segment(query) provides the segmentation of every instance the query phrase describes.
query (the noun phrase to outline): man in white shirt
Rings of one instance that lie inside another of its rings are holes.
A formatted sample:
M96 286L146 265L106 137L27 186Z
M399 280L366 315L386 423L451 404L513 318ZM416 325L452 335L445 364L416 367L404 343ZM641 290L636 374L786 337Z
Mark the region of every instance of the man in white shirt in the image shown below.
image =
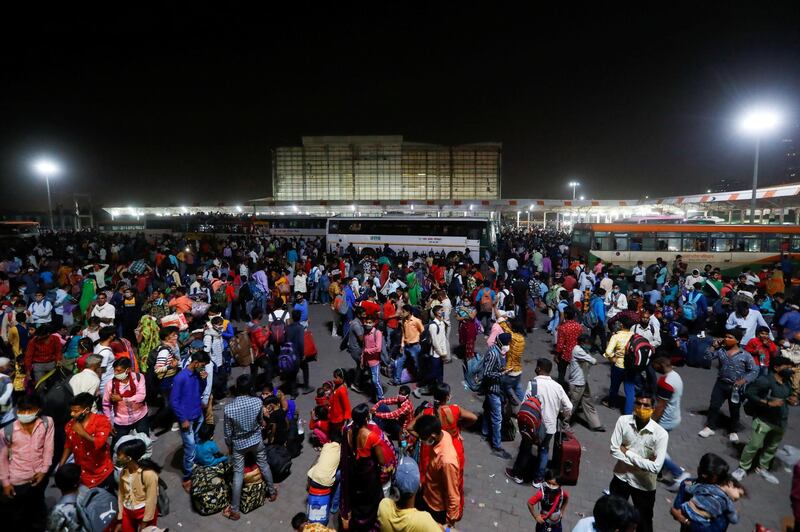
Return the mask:
M86 359L86 364L85 369L70 378L69 384L74 396L84 393L89 393L93 396L97 396L100 388L101 377L103 373L102 363L103 357L97 354L91 354ZM96 407L93 407L93 411L96 411Z
M508 273L512 273L516 271L518 267L518 261L515 256L512 255L507 261L506 267L507 266Z
M653 511L656 495L657 475L663 466L666 456L669 437L667 431L651 419L654 411L652 396L642 394L635 398L634 414L619 416L611 438L610 450L613 457L617 459L612 480L609 489L610 493L626 499L630 498L640 513L639 531L653 532Z
M726 330L730 331L740 327L744 332L740 345L745 345L756 336L756 330L758 326L762 326L769 327L760 311L751 309L745 300L736 302L736 310L730 314L726 322ZM770 328L769 337L774 340L774 338Z
M637 261L637 265L633 267L632 272L633 277L636 284L638 288L642 289L644 285L645 281L645 277L646 273L643 265L643 261Z
M112 325L115 319L115 308L112 304L108 303L106 294L101 292L97 296L96 305L92 308L91 316L99 318L104 325Z
M621 293L619 284L614 283L612 291L607 293L606 298L607 316L608 320L623 310L628 308L627 298L625 294Z
M662 344L660 329L660 323L654 314L654 307L649 303L643 304L643 309L641 315L641 322L634 325L631 330L634 334L638 334L646 338L654 348L658 348Z
M38 290L35 294L35 299L28 307L27 312L31 319L32 324L37 327L41 325L52 323L52 316L53 306L50 302L46 300L42 291Z
M104 289L106 285L105 280L105 274L109 267L109 264L95 264L90 274L95 278L98 290ZM86 269L89 270L88 266Z
M534 487L540 488L543 481L548 462L549 448L554 436L558 429L560 414L565 419L569 419L573 406L565 391L561 385L550 377L553 365L552 360L547 358L539 358L535 369L536 377L528 383L525 393L526 398L535 396L540 400L542 411L542 422L545 428L546 435L538 446L538 452L534 475ZM506 475L517 483L521 482L529 463L532 458L531 453L533 446L529 438L522 438L518 455L514 465L513 469L506 469Z
M98 355L102 358L101 365L103 372L101 376L100 389L105 390L107 382L110 382L114 375L112 366L115 359L115 355L110 345L115 339L116 335L115 328L111 326L105 326L100 329L99 335L99 339L94 348L94 354Z

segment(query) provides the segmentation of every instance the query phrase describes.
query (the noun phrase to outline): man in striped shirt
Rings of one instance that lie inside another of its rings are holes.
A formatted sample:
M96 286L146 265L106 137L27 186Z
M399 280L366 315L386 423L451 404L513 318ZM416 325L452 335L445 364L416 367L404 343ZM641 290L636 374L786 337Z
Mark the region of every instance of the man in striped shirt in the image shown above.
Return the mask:
M509 351L512 338L511 333L502 333L497 336L495 345L490 348L485 355L482 385L485 392L482 434L485 439L490 442L492 450L491 454L507 460L511 458L510 454L501 447L502 399L503 393L502 378L508 371L505 367L505 354ZM491 420L491 436L489 425Z

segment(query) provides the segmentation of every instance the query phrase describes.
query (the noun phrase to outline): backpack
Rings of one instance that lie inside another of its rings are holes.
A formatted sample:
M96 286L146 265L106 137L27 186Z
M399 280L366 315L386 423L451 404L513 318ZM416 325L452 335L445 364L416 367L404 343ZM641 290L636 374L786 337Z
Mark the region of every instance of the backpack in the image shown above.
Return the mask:
M263 480L258 482L249 484L244 484L242 487L240 499L240 505L239 509L242 514L247 514L259 508L265 504L268 496L266 486L266 484Z
M100 487L95 487L88 490L83 496L79 497L76 507L79 521L86 532L103 532L113 524L116 520L118 509L118 498L105 489Z
M337 312L342 315L348 314L349 306L346 299L343 294L340 294L335 301L334 304Z
M480 311L485 313L492 312L493 306L491 295L491 290L484 288L481 296L479 306L480 304Z
M582 322L585 327L591 330L595 328L600 323L598 318L594 310L590 308L588 312L584 313Z
M430 332L430 326L435 324L437 331L437 335L439 332L439 328L438 324L432 322L423 328L424 329L420 336L419 345L420 343L421 353L426 355L430 353L432 348L432 338Z
M192 474L190 496L192 507L201 515L210 515L221 511L230 504L229 492L225 476L226 476L227 464L223 463L215 466L195 466Z
M539 445L545 436L546 430L543 423L541 402L536 395L537 389L537 383L531 379L530 384L532 391L532 395L526 399L519 408L517 415L517 421L521 435L531 440L534 445Z
M71 375L65 368L57 367L42 378L36 385L36 392L40 397L42 401L42 414L51 417L55 423L63 425L70 419L70 407L74 394L69 382Z
M455 300L462 295L463 291L463 287L460 274L453 275L453 277L448 288L448 294L450 298Z
M684 319L688 321L694 321L698 316L698 311L697 302L702 295L699 293L694 293L688 297L685 303L681 307ZM692 296L696 296L693 300Z
M248 366L254 362L251 349L250 337L247 331L240 331L229 341L229 349L231 354L234 358L238 366Z
M272 343L280 345L284 343L286 331L286 322L282 319L278 319L273 311L270 315L271 320L268 326L271 340Z
M250 328L248 332L250 345L254 353L255 358L259 358L264 355L264 351L265 347L269 341L269 335L266 329L261 326L257 326Z
M475 352L474 356L471 358L462 362L463 368L464 385L465 389L474 392L478 392L482 391L483 385L483 379L485 367L485 357L477 352Z
M653 357L654 353L653 347L645 337L638 334L633 334L630 339L626 347L624 358L624 368L628 373L638 374L646 369Z
M298 362L294 352L294 348L292 342L285 342L280 349L280 353L278 357L278 370L281 375L289 375L297 370Z
M291 468L292 462L290 452L282 445L271 444L265 447L265 451L267 456L267 460L273 477L273 482L279 483L286 479L291 473Z
M13 431L14 423L12 422L7 424L3 428L3 434L4 442L9 454L9 460L11 453L11 448L13 437ZM46 430L50 429L49 428L50 422L50 418L47 416L40 416L39 417L42 421Z

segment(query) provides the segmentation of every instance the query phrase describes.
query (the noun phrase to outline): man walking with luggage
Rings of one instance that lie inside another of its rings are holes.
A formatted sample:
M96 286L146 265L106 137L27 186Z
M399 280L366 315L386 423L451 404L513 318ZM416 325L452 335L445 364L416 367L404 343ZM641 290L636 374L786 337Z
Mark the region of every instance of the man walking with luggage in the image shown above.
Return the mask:
M224 516L234 521L240 518L239 507L244 476L244 465L245 455L251 453L255 455L257 464L260 470L267 489L269 500L274 502L278 495L277 489L274 485L270 468L267 459L266 450L261 437L262 402L258 397L251 396L252 388L252 382L249 375L240 375L236 382L234 400L224 407L224 437L232 457L234 473L232 490L231 505L222 512Z
M645 532L653 532L653 510L655 502L657 475L663 466L668 444L668 433L652 419L654 409L652 397L648 395L639 395L635 398L633 415L622 415L618 419L611 438L610 450L613 457L617 459L612 480L609 489L610 493L626 499L630 497L634 505L639 511L641 517L638 530Z
M184 450L183 465L183 487L188 493L191 488L191 476L194 465L195 452L198 432L203 421L203 411L202 396L206 386L207 371L205 366L211 361L207 352L200 351L193 354L188 365L179 373L175 377L170 398L171 406L178 421Z

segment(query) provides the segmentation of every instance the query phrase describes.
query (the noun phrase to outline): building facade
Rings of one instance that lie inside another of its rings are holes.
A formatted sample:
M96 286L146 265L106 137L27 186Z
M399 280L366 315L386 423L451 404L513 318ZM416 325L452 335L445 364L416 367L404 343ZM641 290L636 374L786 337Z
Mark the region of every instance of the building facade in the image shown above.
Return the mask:
M301 147L277 147L272 154L273 198L279 201L302 201L333 200L358 201L381 200L429 200L496 199L501 198L501 179L502 145L498 143L485 143L451 146L404 142L402 136L327 136L323 137L303 137Z

